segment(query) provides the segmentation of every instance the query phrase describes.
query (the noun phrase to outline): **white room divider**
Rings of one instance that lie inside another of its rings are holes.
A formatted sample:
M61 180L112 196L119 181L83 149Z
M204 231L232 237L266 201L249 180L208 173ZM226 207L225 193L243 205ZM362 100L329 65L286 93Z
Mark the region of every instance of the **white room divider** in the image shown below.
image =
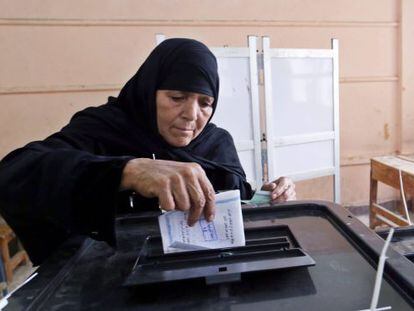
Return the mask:
M260 118L259 103L256 42L257 38L252 36L248 38L249 47L245 48L242 47L234 48L227 47L223 48L210 48L217 58L220 81L220 92L219 99L220 103L214 116L212 122L230 132L234 140L239 157L247 176L248 181L255 187L260 187L262 183L262 166L260 132Z
M339 135L338 40L332 39L332 49L271 49L269 38L263 37L263 58L265 82L266 132L267 150L267 161L269 180L279 176L288 176L297 181L330 175L334 175L334 201L340 203L340 174L339 151Z

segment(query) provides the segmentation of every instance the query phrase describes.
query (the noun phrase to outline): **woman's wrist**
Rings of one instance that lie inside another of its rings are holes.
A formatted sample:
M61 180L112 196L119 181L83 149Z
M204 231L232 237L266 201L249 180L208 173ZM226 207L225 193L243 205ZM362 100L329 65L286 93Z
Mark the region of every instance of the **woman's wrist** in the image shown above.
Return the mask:
M136 158L129 161L128 161L123 170L121 180L120 186L120 190L133 190L136 188L134 184L135 183L137 179L137 175L139 176L140 169L142 169L145 164L145 162L149 160L150 159L142 158Z

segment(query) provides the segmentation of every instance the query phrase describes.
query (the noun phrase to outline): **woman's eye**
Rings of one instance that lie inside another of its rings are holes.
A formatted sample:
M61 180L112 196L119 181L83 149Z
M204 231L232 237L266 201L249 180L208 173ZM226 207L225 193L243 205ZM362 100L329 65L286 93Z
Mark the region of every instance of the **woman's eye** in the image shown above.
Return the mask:
M212 103L210 102L204 102L203 101L202 106L207 108L208 107L212 107Z
M181 101L185 100L185 97L179 97L173 96L171 97L173 101Z

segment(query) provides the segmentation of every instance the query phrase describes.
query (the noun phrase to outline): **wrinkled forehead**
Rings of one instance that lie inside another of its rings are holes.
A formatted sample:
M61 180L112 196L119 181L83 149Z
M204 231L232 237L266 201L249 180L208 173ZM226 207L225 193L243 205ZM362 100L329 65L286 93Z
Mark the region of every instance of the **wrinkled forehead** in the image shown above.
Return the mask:
M156 94L161 93L162 93L166 95L166 96L175 97L196 97L200 100L204 102L208 102L210 103L214 102L215 98L205 94L201 93L185 91L170 89L162 90L164 89L158 89Z

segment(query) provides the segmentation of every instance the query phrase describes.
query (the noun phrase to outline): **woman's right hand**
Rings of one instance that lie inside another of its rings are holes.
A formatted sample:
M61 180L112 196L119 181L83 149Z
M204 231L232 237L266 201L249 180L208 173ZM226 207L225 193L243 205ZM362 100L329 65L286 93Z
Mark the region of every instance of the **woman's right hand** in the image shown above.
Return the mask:
M137 158L129 161L124 168L120 187L124 190L132 190L147 198L158 197L160 205L163 210L169 211L174 210L189 211L188 220L188 225L193 226L203 213L206 220L211 222L214 218L215 212L215 194L214 189L201 166L196 163L190 163L142 158Z

